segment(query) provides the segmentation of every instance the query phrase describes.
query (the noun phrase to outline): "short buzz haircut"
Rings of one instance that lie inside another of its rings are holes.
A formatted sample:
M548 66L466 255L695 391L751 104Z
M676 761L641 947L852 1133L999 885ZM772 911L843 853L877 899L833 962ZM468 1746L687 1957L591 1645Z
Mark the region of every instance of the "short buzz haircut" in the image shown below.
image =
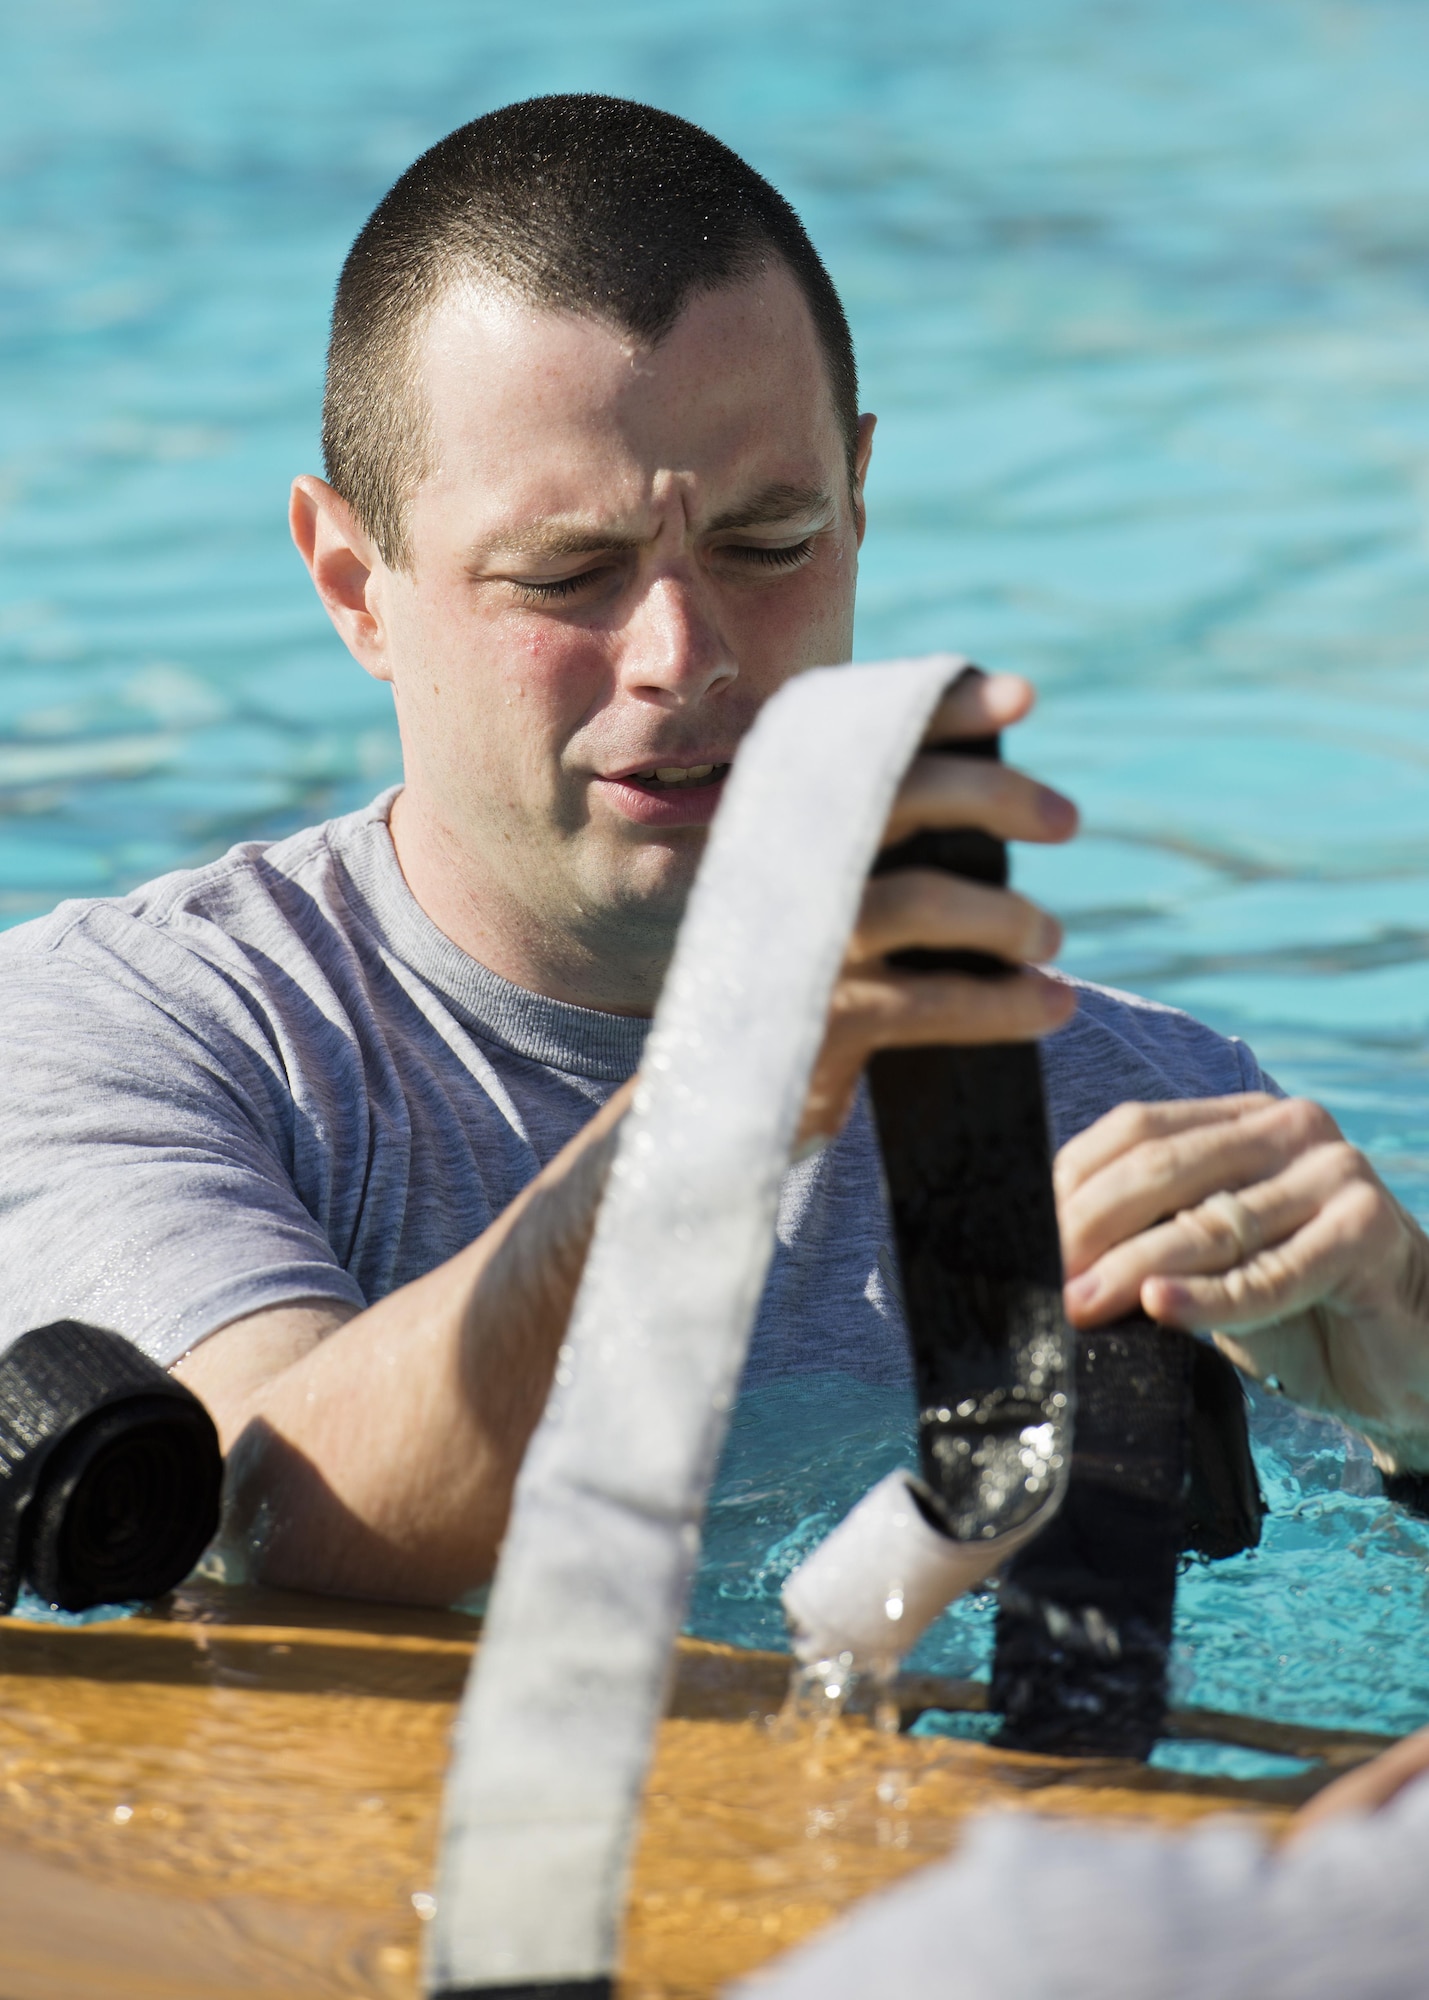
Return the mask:
M323 416L325 474L393 568L410 561L405 529L406 503L430 468L433 441L416 374L417 340L443 296L463 282L503 291L535 306L601 321L650 345L660 342L695 296L782 262L802 290L825 361L835 411L852 478L857 442L857 374L848 322L835 287L792 206L728 147L692 123L645 105L596 94L545 96L503 107L457 129L419 158L399 179L362 228L342 269L334 306Z

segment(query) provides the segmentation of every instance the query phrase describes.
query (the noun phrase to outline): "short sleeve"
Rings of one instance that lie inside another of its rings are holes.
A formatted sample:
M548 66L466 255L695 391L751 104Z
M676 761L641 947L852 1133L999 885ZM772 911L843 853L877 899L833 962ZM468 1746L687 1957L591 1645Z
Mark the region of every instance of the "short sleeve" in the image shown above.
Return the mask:
M1260 1090L1281 1094L1244 1041L1220 1034L1182 1011L1124 993L1074 980L1079 1005L1070 1022L1041 1044L1054 1142L1058 1147L1120 1103L1215 1097Z
M281 1065L219 976L175 947L157 969L95 963L95 955L32 947L0 955L0 1346L32 1326L70 1316L123 1333L164 1366L220 1326L251 1312L303 1299L327 1299L361 1308L364 1298L294 1189Z
M1286 1093L1271 1075L1263 1069L1254 1053L1246 1043L1237 1037L1231 1037L1230 1045L1235 1051L1240 1068L1243 1089L1248 1092L1264 1092L1277 1097L1284 1097Z

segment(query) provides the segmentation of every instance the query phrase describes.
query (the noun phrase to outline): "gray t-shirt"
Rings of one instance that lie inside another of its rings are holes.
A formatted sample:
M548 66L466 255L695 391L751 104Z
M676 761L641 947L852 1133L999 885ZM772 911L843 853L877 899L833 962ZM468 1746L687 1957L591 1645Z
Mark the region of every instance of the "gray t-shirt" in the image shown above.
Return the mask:
M430 922L405 886L387 828L392 792L361 811L272 844L242 844L206 868L168 875L118 900L74 901L0 938L0 1346L28 1327L71 1316L121 1331L166 1365L234 1318L307 1298L365 1306L450 1258L480 1233L638 1064L647 1023L560 1003L517 989L464 954ZM787 1174L776 1255L756 1328L747 1380L832 1368L867 1382L902 1383L908 1374L879 1161L865 1101L836 1143ZM1086 986L1075 1019L1043 1046L1049 1103L1057 1143L1119 1102L1237 1092L1265 1083L1250 1051L1172 1010Z

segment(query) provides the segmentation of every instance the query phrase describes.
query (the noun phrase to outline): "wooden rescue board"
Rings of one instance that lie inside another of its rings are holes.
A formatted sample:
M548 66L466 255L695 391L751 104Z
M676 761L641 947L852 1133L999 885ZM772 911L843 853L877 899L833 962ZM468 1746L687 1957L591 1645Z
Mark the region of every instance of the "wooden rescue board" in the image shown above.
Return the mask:
M146 1617L76 1628L0 1620L0 2000L325 2000L334 1995L409 2000L419 1992L420 1900L431 1888L448 1733L479 1627L467 1617L194 1585ZM696 2000L816 1930L858 1897L949 1851L965 1814L994 1806L1182 1826L1209 1812L1253 1813L1273 1827L1330 1777L1384 1748L1389 1739L1180 1711L1174 1731L1318 1760L1313 1771L1285 1780L1236 1782L997 1752L976 1743L880 1734L854 1713L821 1739L781 1740L768 1724L783 1699L789 1664L782 1656L682 1641L675 1693L657 1745L631 1894L621 1992L625 2000ZM924 1709L979 1707L977 1685L906 1676L897 1689L905 1724Z

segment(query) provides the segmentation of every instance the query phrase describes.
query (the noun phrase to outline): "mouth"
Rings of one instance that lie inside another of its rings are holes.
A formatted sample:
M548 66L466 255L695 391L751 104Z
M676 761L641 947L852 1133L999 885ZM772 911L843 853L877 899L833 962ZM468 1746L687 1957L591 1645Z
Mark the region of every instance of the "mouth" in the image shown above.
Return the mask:
M729 762L699 764L683 767L670 765L650 767L644 770L624 774L617 782L639 787L657 795L666 793L693 790L722 782L730 768Z
M684 764L654 763L603 777L596 782L611 808L622 820L654 829L707 825L713 816L731 767L729 758Z

